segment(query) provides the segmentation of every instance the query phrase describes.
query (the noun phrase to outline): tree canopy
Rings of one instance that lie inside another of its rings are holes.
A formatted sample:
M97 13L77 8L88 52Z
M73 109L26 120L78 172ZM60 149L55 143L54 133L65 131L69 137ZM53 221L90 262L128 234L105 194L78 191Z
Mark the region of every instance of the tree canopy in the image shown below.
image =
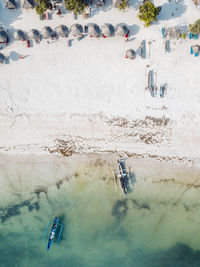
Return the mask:
M37 0L35 1L39 4L36 6L36 11L38 15L39 13L39 15L44 13L48 8L50 4L50 1L48 0Z
M86 8L87 4L85 1L86 0L65 0L65 5L67 10L72 11L73 11L75 15L77 15L83 13L84 9Z
M121 0L117 6L117 7L120 11L124 11L125 9L129 7L129 0Z
M196 34L200 33L200 19L198 19L194 24L190 25L190 26L189 29L190 27L190 32L194 34Z
M154 4L149 0L146 1L142 4L144 5L139 6L139 12L138 16L140 20L144 21L145 25L146 26L150 26L152 21L156 21L158 19L156 18L159 13L159 8L154 6Z

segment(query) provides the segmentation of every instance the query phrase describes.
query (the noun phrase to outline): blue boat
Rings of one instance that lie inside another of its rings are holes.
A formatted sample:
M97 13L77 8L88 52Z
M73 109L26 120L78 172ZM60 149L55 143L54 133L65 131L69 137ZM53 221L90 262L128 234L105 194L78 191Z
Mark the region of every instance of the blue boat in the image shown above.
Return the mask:
M53 224L52 224L48 240L47 247L47 252L51 247L52 245L57 232L58 230L58 235L56 244L58 245L61 235L63 229L63 225L59 223L59 218L55 217L53 221ZM44 237L43 236L43 241L44 243L45 239L50 223L50 221L48 221L47 228L46 226Z

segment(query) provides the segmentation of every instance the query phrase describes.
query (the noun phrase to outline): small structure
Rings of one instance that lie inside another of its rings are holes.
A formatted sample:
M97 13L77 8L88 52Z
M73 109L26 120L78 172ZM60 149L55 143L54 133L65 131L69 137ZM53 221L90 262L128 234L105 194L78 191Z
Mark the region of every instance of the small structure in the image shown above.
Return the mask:
M193 45L192 48L194 54L199 53L200 49L200 46L198 45Z
M166 28L165 31L165 37L168 37L170 39L179 39L180 35L180 29L179 29L176 27L168 27L170 28Z
M71 31L74 37L78 37L79 36L83 33L83 29L82 25L78 24L73 24L71 27Z
M134 59L136 56L136 52L132 49L130 49L126 51L126 56L125 57L130 59Z
M107 23L103 25L101 29L102 33L102 36L105 38L114 36L115 30L113 26L111 24Z
M69 31L67 27L68 26L62 25L61 25L57 27L56 30L59 36L62 37L67 37L69 32Z
M35 6L35 4L34 0L24 0L23 7L23 8L27 9L36 7Z
M101 33L100 27L96 24L94 23L90 23L92 24L89 24L88 28L88 32L91 38L92 37L100 37Z
M125 37L129 32L128 27L124 24L122 24L118 26L116 31L118 36L123 37Z
M14 37L16 40L20 40L25 41L26 37L25 38L25 33L21 30L16 30L14 33Z
M1 30L0 33L0 43L8 43L9 39L8 35L5 31Z
M83 13L83 17L84 19L88 18L89 15L90 17L91 11L91 7L88 5L87 5Z
M42 34L43 32L43 36L45 39L50 38L53 36L53 31L51 27L47 26L46 25L43 29Z
M0 54L0 63L4 63L5 59L5 57L1 52Z
M9 9L16 9L17 7L16 1L14 0L6 0L6 5L5 6Z
M31 29L29 33L29 37L32 39L36 40L40 38L40 32L39 31L35 29Z

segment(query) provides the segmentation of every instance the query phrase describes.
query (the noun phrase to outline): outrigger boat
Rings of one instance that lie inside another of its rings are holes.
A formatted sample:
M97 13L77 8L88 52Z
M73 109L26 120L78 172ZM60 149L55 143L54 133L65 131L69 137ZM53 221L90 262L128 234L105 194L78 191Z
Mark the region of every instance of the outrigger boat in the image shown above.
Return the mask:
M118 161L118 170L113 170L114 174L114 182L116 190L119 188L121 188L123 192L124 195L127 195L128 191L128 187L132 188L132 185L129 173L126 169L125 164L125 160L127 159L121 159L119 160ZM120 186L118 186L118 179L120 182Z
M63 224L59 223L59 218L55 217L53 221L53 222L50 232L47 245L47 252L50 249L53 243L54 239L56 235L57 230L58 232L58 237L56 243L58 245L61 235L63 228ZM47 228L46 226L44 237L43 236L43 241L44 243L45 239L50 223L50 221L48 221Z

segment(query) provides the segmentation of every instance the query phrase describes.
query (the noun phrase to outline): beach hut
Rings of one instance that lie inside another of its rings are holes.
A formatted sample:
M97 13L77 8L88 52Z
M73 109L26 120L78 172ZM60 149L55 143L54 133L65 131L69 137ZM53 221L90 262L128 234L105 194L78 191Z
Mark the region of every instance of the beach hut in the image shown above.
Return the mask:
M51 27L47 26L46 25L43 29L43 37L46 39L52 37L53 33L53 31Z
M73 24L71 27L71 31L74 37L76 37L82 34L83 30L83 29L82 25L78 24Z
M130 49L126 51L126 56L125 57L130 59L134 59L136 56L136 52L132 49Z
M26 39L25 34L22 30L16 30L14 33L14 37L16 40L20 40L24 41Z
M101 33L100 27L96 24L95 23L91 23L88 27L88 32L91 38L92 37L99 37Z
M101 29L103 37L105 38L114 36L115 31L114 28L111 24L107 23L103 25Z
M29 33L29 36L30 38L35 40L40 38L40 32L39 31L35 29L31 29Z
M118 26L116 31L118 36L123 37L125 37L129 32L128 27L124 24Z
M9 9L16 9L17 7L16 1L14 0L6 0L6 5L5 6Z
M192 48L194 54L199 53L200 49L200 46L198 45L193 45Z
M4 63L5 59L5 57L1 52L0 54L0 63Z
M0 33L0 43L4 43L8 42L9 38L8 39L8 35L5 31L1 30Z
M36 7L35 6L35 4L34 0L24 0L23 7L23 8L27 9Z
M61 25L57 27L56 30L59 36L62 37L67 37L69 32L69 31L67 27L68 26L62 25Z

